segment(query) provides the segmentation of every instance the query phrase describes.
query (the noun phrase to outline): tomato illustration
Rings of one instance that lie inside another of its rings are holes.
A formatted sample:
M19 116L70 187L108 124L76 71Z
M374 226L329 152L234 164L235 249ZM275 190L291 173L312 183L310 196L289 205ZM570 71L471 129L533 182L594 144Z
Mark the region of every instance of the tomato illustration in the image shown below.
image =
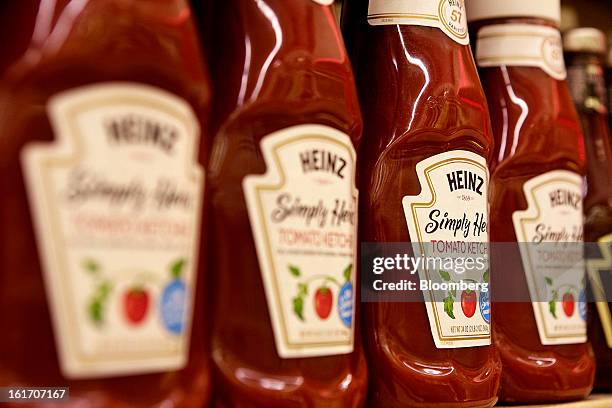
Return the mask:
M125 293L123 298L124 302L124 310L127 321L134 325L137 325L143 322L148 310L149 304L149 296L146 291L139 287L135 287L130 289Z
M567 292L563 295L562 302L562 307L564 312L567 317L571 317L573 315L575 307L575 302L573 294L569 292Z
M319 287L315 293L314 298L314 302L316 314L322 319L328 318L331 312L333 299L333 295L331 290L326 287Z
M471 317L475 314L477 303L477 296L475 291L471 291L463 291L461 297L461 306L463 313L467 318Z

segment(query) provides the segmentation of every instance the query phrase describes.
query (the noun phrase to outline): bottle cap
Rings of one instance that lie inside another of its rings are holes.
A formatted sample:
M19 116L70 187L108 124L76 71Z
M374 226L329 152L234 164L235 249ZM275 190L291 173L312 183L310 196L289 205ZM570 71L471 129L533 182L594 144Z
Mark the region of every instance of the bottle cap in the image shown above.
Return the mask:
M572 52L591 52L603 55L606 53L606 40L603 32L595 28L576 28L566 32L564 36L564 50Z
M552 20L559 24L560 20L560 0L466 0L465 4L467 17L469 22L486 19L509 17L534 17Z

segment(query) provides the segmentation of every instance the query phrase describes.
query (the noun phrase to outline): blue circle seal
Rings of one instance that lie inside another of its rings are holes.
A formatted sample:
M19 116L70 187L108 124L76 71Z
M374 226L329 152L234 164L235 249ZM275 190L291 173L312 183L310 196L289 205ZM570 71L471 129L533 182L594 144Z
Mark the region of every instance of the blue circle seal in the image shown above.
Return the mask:
M586 296L585 289L581 289L578 299L578 310L581 318L585 321L587 320L587 309Z
M162 292L160 300L160 313L162 322L164 326L170 333L179 335L184 330L186 302L186 288L183 281L176 279L170 282L164 289Z
M353 318L353 306L354 302L353 291L353 286L351 282L346 282L341 288L338 295L338 310L339 316L343 324L347 327L351 327Z
M488 291L486 292L480 292L479 299L479 308L482 316L485 321L490 324L490 310L489 293Z

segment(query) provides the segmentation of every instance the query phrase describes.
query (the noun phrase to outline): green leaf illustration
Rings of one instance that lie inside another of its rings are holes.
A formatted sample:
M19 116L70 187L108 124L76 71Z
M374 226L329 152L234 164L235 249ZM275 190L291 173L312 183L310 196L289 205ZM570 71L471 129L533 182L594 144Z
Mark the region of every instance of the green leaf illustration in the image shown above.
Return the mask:
M489 282L489 272L490 271L486 270L483 275L483 281L485 282Z
M303 312L304 299L300 296L297 296L293 298L293 308L294 312L299 319L303 321L304 321Z
M553 282L551 278L549 277L545 277L545 280L548 285L553 285Z
M454 312L454 298L450 295L444 299L444 310L448 316L452 318L453 319L455 319Z
M443 280L448 282L449 281L451 280L451 277L449 272L443 270L439 270L439 273Z
M548 302L549 306L549 311L551 314L555 319L557 318L556 311L556 306L558 299L558 293L555 289L552 293L553 295L552 300L551 300Z
M102 304L96 299L92 299L89 304L88 309L89 316L93 323L97 325L99 325L103 323L103 311Z
M301 275L301 271L300 271L299 267L293 265L289 265L288 268L290 272L293 276L298 277Z
M184 267L187 261L183 258L179 258L170 265L170 269L171 275L174 279L179 279L181 276Z
M85 270L90 273L94 274L98 272L100 268L98 262L93 259L90 258L85 260L82 265Z
M308 288L307 284L302 283L298 283L298 296L303 297L307 295L308 293Z
M347 281L350 281L352 270L353 265L351 264L349 264L345 269L343 272L344 279Z
M106 302L110 293L112 286L110 282L104 281L99 284L95 289L94 293L89 302L88 307L88 313L91 320L95 325L102 325L104 322L104 315Z

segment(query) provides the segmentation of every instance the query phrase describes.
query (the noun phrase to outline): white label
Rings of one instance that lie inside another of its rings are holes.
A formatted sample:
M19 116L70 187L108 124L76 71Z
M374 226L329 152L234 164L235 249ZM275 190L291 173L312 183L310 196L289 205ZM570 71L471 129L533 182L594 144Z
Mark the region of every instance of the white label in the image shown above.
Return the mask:
M591 288L602 328L608 347L612 349L612 316L608 301L610 294L606 294L605 289L604 280L608 281L610 277L603 275L612 273L612 233L598 239L598 247L602 257L594 258L590 258L586 260L586 268L591 284Z
M562 42L559 30L555 28L528 24L502 24L486 26L480 29L477 36L476 56L477 64L481 67L513 66L534 67L540 68L552 77L558 80L563 80L567 77L563 56Z
M48 105L48 113L56 138L53 143L35 143L27 145L22 152L22 160L56 338L61 367L66 376L74 378L136 374L180 369L186 364L191 323L193 291L196 277L204 174L198 163L199 125L190 106L176 96L149 86L125 83L108 83L73 89L52 97Z
M278 353L282 358L309 357L349 353L353 351L355 271L357 214L357 191L355 187L355 152L349 136L330 127L317 125L301 125L288 128L266 136L260 144L267 168L265 175L253 175L245 177L243 184L248 211L264 285Z
M464 4L464 0L369 0L368 23L372 25L412 25L434 27L441 29L445 34L455 41L463 45L469 44L467 21Z
M485 158L469 151L455 150L433 156L418 163L416 169L422 191L418 196L405 196L402 201L407 224L415 255L424 258L440 259L455 258L483 258L485 261L481 268L476 267L470 270L451 270L433 266L424 262L419 269L419 279L435 283L466 282L488 283L488 188L489 176ZM490 319L488 286L486 291L423 291L432 334L436 348L457 348L490 345Z
M523 187L528 209L513 213L513 222L531 298L536 299L550 299L550 301L536 301L532 302L541 343L547 345L581 343L586 341L586 313L577 301L584 298L584 262L582 245L583 237L582 192L582 178L577 174L563 170L556 170L535 177L526 182Z
M330 5L334 3L334 0L312 0L316 3L327 6L328 5Z

